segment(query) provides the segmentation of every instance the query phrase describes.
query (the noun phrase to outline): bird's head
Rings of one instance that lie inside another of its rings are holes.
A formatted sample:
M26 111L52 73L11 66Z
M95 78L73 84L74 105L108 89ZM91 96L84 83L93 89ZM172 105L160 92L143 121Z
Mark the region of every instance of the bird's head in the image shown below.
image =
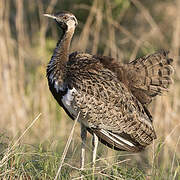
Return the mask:
M44 14L44 16L46 16L55 20L60 28L61 28L66 31L67 30L72 29L70 28L75 28L78 24L78 22L75 16L71 13L66 11L64 11L54 14Z

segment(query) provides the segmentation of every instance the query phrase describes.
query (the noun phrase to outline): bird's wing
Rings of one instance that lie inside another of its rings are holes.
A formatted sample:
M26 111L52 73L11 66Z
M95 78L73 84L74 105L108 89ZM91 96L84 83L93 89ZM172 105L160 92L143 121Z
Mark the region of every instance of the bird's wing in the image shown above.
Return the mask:
M74 90L74 95L72 99L71 105L76 112L81 112L80 118L82 123L93 132L100 138L102 142L113 146L117 149L129 151L138 151L152 142L152 140L156 138L155 132L152 123L141 104L128 90L124 84L119 81L114 73L108 69L104 68L100 61L90 56L81 56L81 58L76 58L69 63L67 69L67 82L69 89Z
M169 58L168 56L168 52L161 50L161 51L139 58L138 58L131 62L123 65L118 62L114 59L109 57L101 56L96 56L96 58L100 59L101 63L107 68L114 72L117 76L119 80L125 84L125 85L132 93L142 104L147 105L151 102L152 98L156 96L157 95L161 95L163 92L168 91L169 85L172 84L172 79L173 69L172 65L173 59Z

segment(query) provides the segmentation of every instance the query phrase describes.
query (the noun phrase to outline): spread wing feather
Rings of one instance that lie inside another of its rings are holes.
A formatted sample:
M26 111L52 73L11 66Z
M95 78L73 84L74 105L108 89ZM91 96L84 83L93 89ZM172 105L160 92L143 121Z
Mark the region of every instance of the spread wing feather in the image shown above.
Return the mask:
M137 98L142 104L148 104L151 102L152 98L156 96L156 95L160 95L164 92L168 91L169 85L172 84L172 78L173 70L174 72L172 65L173 59L169 58L168 56L168 52L163 50L162 51L137 59L124 66L124 70L126 78L127 78L128 86L131 91Z
M114 59L110 57L100 56L93 56L98 59L99 59L105 68L107 68L116 74L119 80L120 81L125 84L125 85L128 89L142 104L147 105L153 100L151 99L157 95L161 95L164 92L168 91L170 84L172 84L172 75L174 70L173 69L172 65L173 59L172 59L168 57L168 52L164 50L161 50L161 51L139 58L136 59L127 64L121 64L117 61Z

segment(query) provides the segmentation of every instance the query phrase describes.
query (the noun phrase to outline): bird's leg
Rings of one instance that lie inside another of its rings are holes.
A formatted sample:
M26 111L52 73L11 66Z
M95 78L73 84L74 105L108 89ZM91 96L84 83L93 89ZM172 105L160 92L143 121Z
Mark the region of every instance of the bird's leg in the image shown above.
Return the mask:
M80 163L81 170L84 170L85 154L85 146L87 134L87 130L85 126L81 123L81 137L82 141L81 148L81 165Z
M93 138L92 142L93 150L93 160L92 158L93 166L93 173L94 175L95 168L95 164L97 151L98 143L98 138L96 134L94 132L93 134Z

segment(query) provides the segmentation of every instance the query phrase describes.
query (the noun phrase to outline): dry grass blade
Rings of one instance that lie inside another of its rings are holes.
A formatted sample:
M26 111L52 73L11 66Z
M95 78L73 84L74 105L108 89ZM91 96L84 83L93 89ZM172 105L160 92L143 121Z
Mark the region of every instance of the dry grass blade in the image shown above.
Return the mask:
M124 178L122 178L115 176L105 174L101 172L100 173L100 174L110 179L114 180L115 179L120 180L124 180Z
M177 124L166 137L163 143L162 144L163 146L171 135L172 137L172 134L176 131L179 126L180 128L180 124Z
M70 143L71 143L74 131L75 127L76 124L79 118L80 112L79 112L77 117L74 122L72 129L67 142L62 155L61 160L59 167L59 168L54 179L55 180L57 180L59 175L61 171L62 166L64 162L64 160L66 156L67 152L69 148Z
M173 169L175 162L175 158L178 147L178 145L180 141L180 137L179 135L175 148L173 158L171 168L171 176L173 176Z
M41 116L41 112L33 121L25 130L22 134L17 140L14 144L11 149L18 145L19 142L24 136L27 132L34 124L39 118Z
M92 176L102 174L104 177L104 173L103 172L113 167L114 166L118 165L131 160L132 159L124 159L126 160L119 161L110 165L109 165L102 169L100 166L99 168L101 168L101 170L98 171L94 173L94 172L91 173L84 176L83 178L91 177ZM82 178L82 175L81 177L77 177L72 179L73 180L78 180ZM111 180L112 176L111 178L108 174L107 177L109 177ZM121 179L119 176L118 179ZM114 178L116 177L114 176L113 176ZM97 166L96 169L98 168ZM84 169L87 170L89 169ZM92 171L92 168L91 169Z
M16 147L19 143L19 142L24 136L27 132L34 124L39 118L41 116L41 112L33 121L25 130L21 135L16 141L8 150L5 155L0 162L0 167L2 167L3 166L5 161L6 161L13 151L12 151L14 147Z

